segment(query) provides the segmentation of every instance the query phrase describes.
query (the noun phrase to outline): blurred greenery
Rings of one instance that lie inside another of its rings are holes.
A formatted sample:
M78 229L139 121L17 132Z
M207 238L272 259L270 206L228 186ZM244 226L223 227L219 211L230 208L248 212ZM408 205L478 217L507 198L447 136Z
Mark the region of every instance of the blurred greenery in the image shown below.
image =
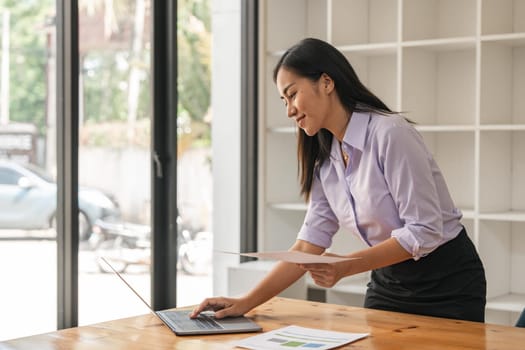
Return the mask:
M46 29L50 13L50 9L54 9L54 1L48 0L0 0L0 12L3 13L5 8L9 10L10 20L10 53L9 58L10 62L9 73L9 108L10 120L16 122L32 122L37 126L40 132L45 133L46 117L46 72L48 53L46 46Z
M197 120L202 121L206 116L210 103L210 78L211 54L210 50L211 40L211 22L209 0L178 0L178 48L179 70L178 83L180 96L179 100L182 108L188 112L192 120ZM191 72L191 74L184 74L187 72Z
M150 120L151 114L150 29L145 29L140 53L132 52L131 47L136 0L79 0L81 21L86 16L105 18L101 13L110 12L112 20L110 37L97 41L97 47L81 48L80 56L82 108L82 126L89 127L90 135L97 135L95 140L84 140L89 144L115 146L115 137L101 135L109 124L118 129L119 124L125 127L128 117L128 89L130 73L133 67L139 71L140 85L136 115L137 128L144 126L142 119ZM0 12L7 8L10 13L10 121L35 123L43 137L46 132L46 111L48 100L52 95L47 95L47 65L52 56L48 41L54 25L55 0L0 0ZM211 45L211 23L210 0L178 0L178 91L179 135L189 145L209 144L211 135L210 131ZM136 136L149 137L143 132L137 132ZM149 145L143 140L138 140L136 144ZM151 8L147 5L146 15L150 16ZM103 125L100 131L95 131L98 124ZM146 19L146 27L152 22Z

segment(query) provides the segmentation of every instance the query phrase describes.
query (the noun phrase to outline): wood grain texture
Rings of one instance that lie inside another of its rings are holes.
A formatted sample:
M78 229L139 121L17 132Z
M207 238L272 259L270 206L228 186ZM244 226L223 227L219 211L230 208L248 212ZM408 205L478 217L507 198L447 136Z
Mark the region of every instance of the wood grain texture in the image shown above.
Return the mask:
M289 325L296 325L313 328L347 332L370 333L369 337L343 347L340 349L372 349L391 350L414 349L422 350L429 349L484 349L521 350L525 349L525 329L520 328L422 316L338 305L283 298L275 298L246 314L263 327L263 332ZM138 316L44 334L10 340L0 344L0 349L128 349L233 349L231 341L255 335L253 333L197 336L176 336L153 314Z

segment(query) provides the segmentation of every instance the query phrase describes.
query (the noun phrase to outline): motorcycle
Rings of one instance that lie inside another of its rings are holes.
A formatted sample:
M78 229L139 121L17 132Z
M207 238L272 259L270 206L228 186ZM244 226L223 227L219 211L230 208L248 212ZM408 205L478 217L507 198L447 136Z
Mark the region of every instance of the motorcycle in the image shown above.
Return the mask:
M192 235L188 230L182 230L181 234L178 238L178 254L177 267L187 274L190 275L205 275L211 273L212 261L212 232L200 231Z
M96 262L100 271L106 273L112 272L108 265L101 261L100 257L106 258L119 273L125 272L129 265L150 265L151 260L150 255L151 239L151 231L149 226L122 222L111 222L98 220L93 227L93 233L90 237L89 242L91 247L95 250Z
M108 222L100 220L95 223L93 231L89 241L91 247L95 250L99 269L103 273L111 272L108 266L101 261L100 257L105 257L118 272L122 273L131 265L144 265L149 266L151 262L151 230L149 226L145 225L117 222ZM177 268L190 275L202 275L211 273L212 239L212 233L205 231L196 232L185 225L179 216L177 222L178 255Z

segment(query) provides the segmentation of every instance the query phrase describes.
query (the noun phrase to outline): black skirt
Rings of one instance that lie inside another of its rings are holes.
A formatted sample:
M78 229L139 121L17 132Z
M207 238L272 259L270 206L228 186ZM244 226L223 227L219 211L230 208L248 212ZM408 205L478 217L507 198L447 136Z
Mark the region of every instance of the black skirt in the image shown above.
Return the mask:
M376 309L473 321L484 322L486 298L486 282L484 268L473 244L463 228L458 236L417 261L412 259L372 271L365 299L365 307Z

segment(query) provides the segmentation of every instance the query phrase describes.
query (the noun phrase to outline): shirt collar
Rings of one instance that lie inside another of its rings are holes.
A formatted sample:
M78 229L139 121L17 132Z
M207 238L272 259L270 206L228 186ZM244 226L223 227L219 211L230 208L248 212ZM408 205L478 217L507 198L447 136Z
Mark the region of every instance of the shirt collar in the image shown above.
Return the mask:
M367 132L369 122L370 118L370 112L353 112L351 118L344 135L343 142L349 145L362 151L364 150Z
M370 119L370 112L357 112L353 111L350 121L346 129L345 134L343 138L343 143L359 150L362 152L364 150L368 126ZM333 139L331 153L332 157L339 159L340 157L339 142L334 136Z

